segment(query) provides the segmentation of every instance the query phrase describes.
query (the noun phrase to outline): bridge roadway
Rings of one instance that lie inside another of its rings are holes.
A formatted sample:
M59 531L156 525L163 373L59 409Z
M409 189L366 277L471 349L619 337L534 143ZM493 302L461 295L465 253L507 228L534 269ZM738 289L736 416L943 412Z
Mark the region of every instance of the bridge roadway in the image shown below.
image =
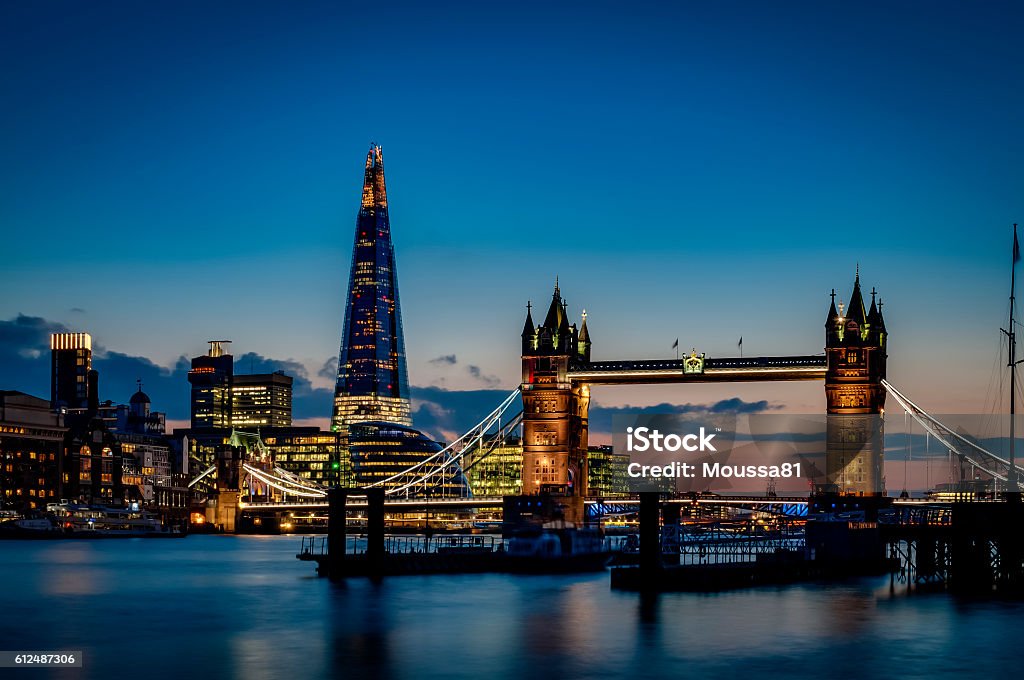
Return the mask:
M686 372L686 363L689 357L671 360L640 360L593 362L570 369L568 376L571 381L592 384L649 384L691 382L695 383L769 381L823 380L827 369L827 357L823 355L735 358L705 358L702 371Z
M501 508L503 504L503 497L472 497L474 498L386 499L385 508L391 511L407 511L444 509L453 510L479 508ZM696 497L696 499L685 497L667 499L663 502L673 504L689 504L695 502L700 504L745 506L754 505L774 505L783 504L806 505L808 501L806 497L723 496ZM252 503L239 501L239 509L248 512L287 510L327 509L329 504L325 501L272 503L260 502ZM587 505L601 504L620 507L625 506L639 506L639 498L595 498L584 500ZM352 494L345 505L350 509L366 508L366 498Z

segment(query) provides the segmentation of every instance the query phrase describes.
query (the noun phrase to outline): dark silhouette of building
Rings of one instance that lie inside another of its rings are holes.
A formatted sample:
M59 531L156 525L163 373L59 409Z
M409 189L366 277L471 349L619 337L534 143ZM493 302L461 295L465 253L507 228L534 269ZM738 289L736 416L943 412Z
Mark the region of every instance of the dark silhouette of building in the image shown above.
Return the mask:
M116 419L113 428L120 433L161 437L165 434L166 426L166 414L152 410L152 404L148 395L142 391L142 384L139 380L139 388L131 397L128 405L122 404L116 406Z
M394 250L391 237L382 153L380 146L373 146L367 154L361 204L357 219L343 332L340 347L338 372L331 428L343 432L353 423L368 421L385 421L411 425L409 392Z
M827 449L826 490L851 495L878 495L884 493L883 446L883 424L881 415L884 409L886 392L880 381L886 377L887 337L880 298L876 304L876 292L872 288L870 308L866 311L860 284L858 267L849 304L836 306L834 289L825 327L828 367L825 379L825 389L827 405Z
M234 369L232 355L226 352L223 346L231 341L209 341L210 348L207 354L192 359L188 379L191 386L191 428L213 427L218 428L232 427L232 401L231 388Z
M102 504L123 504L126 500L137 501L142 500L135 485L126 488L123 477L124 471L124 461L121 444L102 416L98 396L98 374L94 369L88 373L89 391L89 401L86 409L68 413L65 420L68 430L64 438L59 464L60 483L59 498Z
M91 345L91 336L87 333L53 333L51 337L51 409L68 408L86 408L90 396L88 390L88 374L91 369L92 352Z

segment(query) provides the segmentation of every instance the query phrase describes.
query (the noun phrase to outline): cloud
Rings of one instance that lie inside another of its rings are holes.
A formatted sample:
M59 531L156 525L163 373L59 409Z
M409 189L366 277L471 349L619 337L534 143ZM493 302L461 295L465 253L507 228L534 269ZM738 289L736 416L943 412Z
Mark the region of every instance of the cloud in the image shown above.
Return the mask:
M464 433L474 426L508 396L509 391L500 389L450 390L439 387L417 387L412 387L414 426L435 438L450 440ZM676 404L666 403L645 407L605 407L592 403L589 412L589 425L591 433L610 434L612 430L612 416L625 414L685 413L743 414L760 413L781 408L764 400L749 403L738 397L707 404ZM510 417L521 408L519 403L514 403Z
M326 360L321 368L318 370L317 375L323 378L335 380L338 375L338 357L334 356Z
M435 439L450 440L468 431L505 399L510 393L506 390L485 389L475 390L449 390L436 386L422 387L413 386L411 390L414 426Z
M172 367L162 366L145 357L110 351L94 345L94 366L100 373L100 398L125 403L137 388L136 380L140 379L156 410L166 412L169 420L184 421L189 418L190 386L187 380L191 360L181 355ZM467 365L467 372L484 385L478 390L451 390L435 386L411 388L414 425L437 439L450 439L467 431L495 408L508 394L509 390L497 389L498 378L483 373L477 365ZM69 330L64 325L38 317L19 315L11 320L0 320L0 389L14 389L45 398L49 398L49 333ZM293 377L293 420L330 418L334 390L314 387L304 365L291 359L276 359L250 352L236 358L235 369L238 373L266 373L282 370ZM759 413L780 408L765 401L748 402L736 397L708 404L660 404L648 407L608 407L592 404L590 411L590 429L596 433L610 433L612 415L628 413ZM317 375L336 376L333 360L327 360ZM437 357L446 361L450 357L455 363L455 355Z
M592 404L589 411L589 427L592 432L612 433L612 416L630 414L663 414L667 413L680 414L702 413L721 414L747 414L760 413L781 408L764 400L748 402L736 397L709 404L675 404L664 402L653 406L641 407L628 406L618 407L608 407Z
M191 360L181 355L172 367L161 366L148 358L108 350L94 343L93 367L100 373L99 387L100 399L124 404L138 388L136 380L142 379L143 388L152 400L154 410L165 412L170 421L187 421L190 416L190 385L187 378ZM63 324L20 314L11 320L0 320L0 389L12 389L49 399L50 382L49 337L51 333L69 331ZM281 370L293 377L293 419L330 417L333 394L331 390L312 387L304 364L291 360L273 359L256 353L248 353L235 358L235 372L240 373L268 373Z
M64 325L41 318L20 314L9 320L0 320L0 389L12 389L49 399L50 393L49 339L51 333L69 330Z
M282 371L293 378L292 402L293 406L293 421L314 418L329 418L332 411L333 393L332 389L314 387L309 378L308 372L304 365L291 359L283 360L266 357L257 353L249 352L235 358L235 374L266 373ZM322 376L325 369L332 363L329 359L317 373ZM336 377L336 370L327 377Z
M500 379L496 376L487 374L483 374L479 366L473 365L467 365L467 372L475 379L490 387L495 387L500 384Z
M69 312L75 314L85 314L86 310L80 307L73 307L69 309Z
M450 354L448 355L443 355L435 358L428 361L429 364L436 365L454 365L458 362L455 354Z

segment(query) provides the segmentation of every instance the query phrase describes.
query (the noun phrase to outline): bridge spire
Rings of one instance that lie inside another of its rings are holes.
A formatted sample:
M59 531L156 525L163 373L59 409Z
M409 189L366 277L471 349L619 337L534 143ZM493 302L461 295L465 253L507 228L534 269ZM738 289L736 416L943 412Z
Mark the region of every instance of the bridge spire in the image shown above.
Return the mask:
M531 338L535 335L536 331L532 317L532 304L529 300L527 306L528 311L522 335L523 339Z
M562 324L562 313L563 315L562 302L557 277L551 303L544 321L543 326L550 331L552 335L557 334L559 329Z
M587 324L587 313L585 308L582 313L582 323L578 338L578 355L586 362L590 362L590 352L592 344Z
M849 302L846 316L848 321L855 321L859 328L863 326L867 320L867 316L861 291L859 277L859 263L858 265L855 280L854 289Z

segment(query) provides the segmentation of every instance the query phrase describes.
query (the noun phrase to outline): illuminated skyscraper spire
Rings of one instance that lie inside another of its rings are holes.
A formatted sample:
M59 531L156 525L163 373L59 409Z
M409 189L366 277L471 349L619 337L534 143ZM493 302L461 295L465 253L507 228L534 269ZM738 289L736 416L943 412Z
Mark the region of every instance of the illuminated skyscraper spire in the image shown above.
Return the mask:
M339 356L339 364L331 429L345 431L353 423L369 421L385 421L411 425L409 391L394 251L391 239L381 146L372 146L367 155L361 204L357 219L344 324Z

